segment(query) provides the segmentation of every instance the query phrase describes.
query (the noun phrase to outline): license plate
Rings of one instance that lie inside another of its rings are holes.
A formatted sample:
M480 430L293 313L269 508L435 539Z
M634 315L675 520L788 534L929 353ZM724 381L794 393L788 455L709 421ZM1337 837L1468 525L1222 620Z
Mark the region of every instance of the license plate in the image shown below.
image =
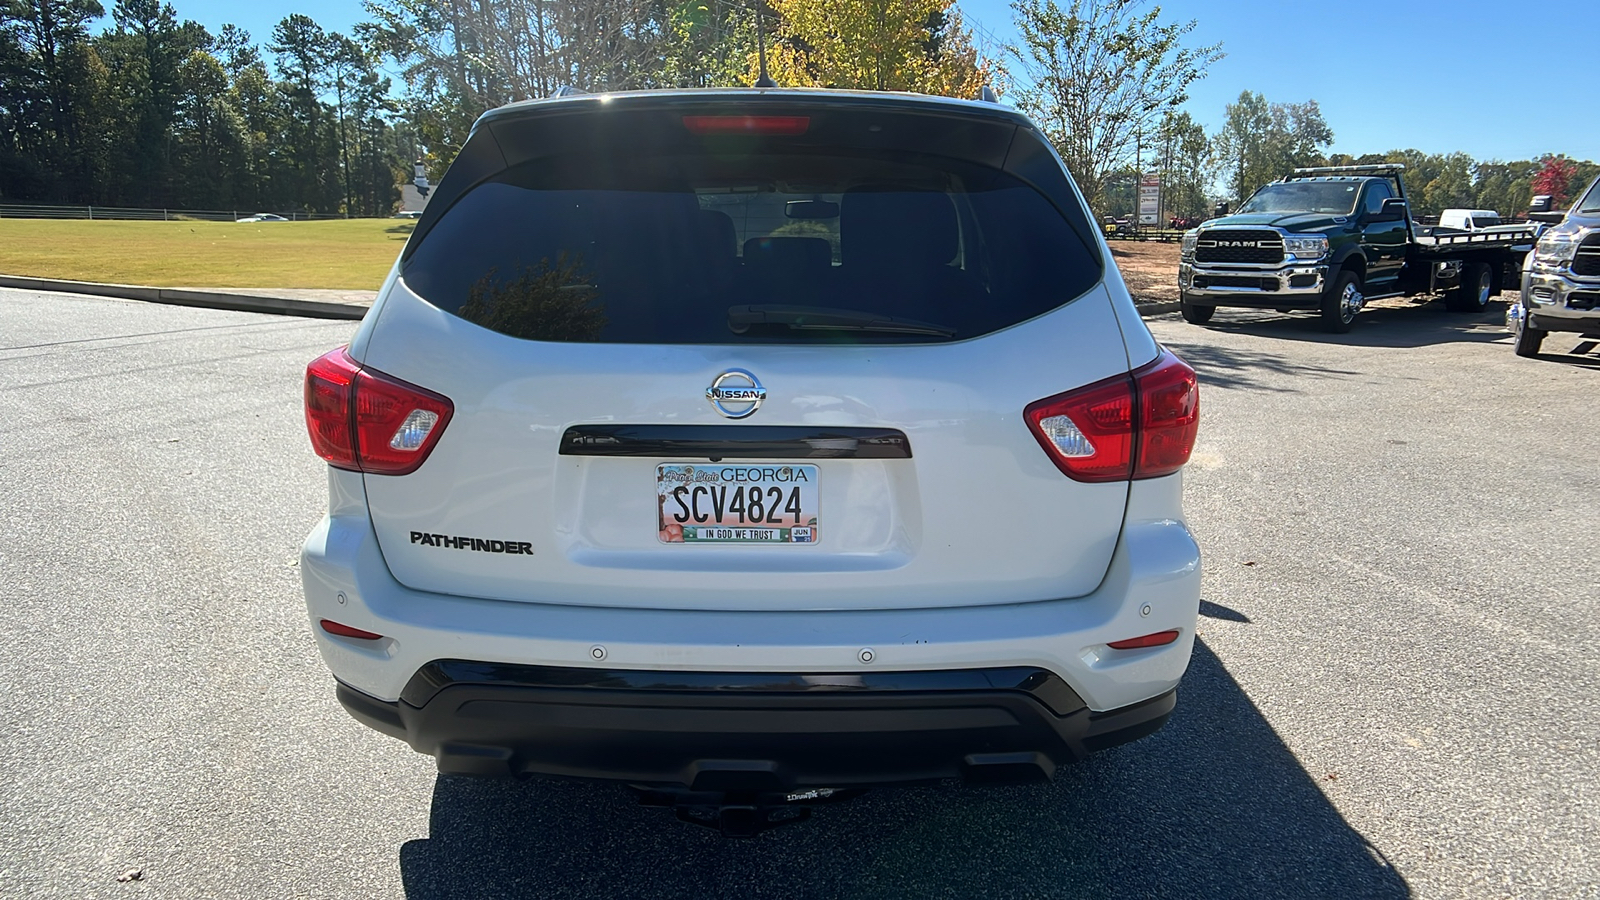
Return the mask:
M657 466L658 538L665 543L743 543L810 544L818 541L818 466L812 465L707 464L661 464Z

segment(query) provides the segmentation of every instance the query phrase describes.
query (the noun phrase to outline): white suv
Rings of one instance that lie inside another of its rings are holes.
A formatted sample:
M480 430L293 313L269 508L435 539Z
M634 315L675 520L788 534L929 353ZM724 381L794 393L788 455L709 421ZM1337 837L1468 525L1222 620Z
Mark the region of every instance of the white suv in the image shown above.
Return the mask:
M587 777L625 781L667 797L809 800L864 786L958 777L977 782L1047 779L1057 765L1155 731L1169 715L1194 642L1201 558L1181 512L1181 478L1199 423L1195 372L1152 340L1060 159L1025 116L994 103L818 90L626 92L515 104L484 115L448 173L352 343L311 363L305 388L313 447L330 463L330 510L303 547L304 587L315 633L342 702L357 719L436 757L443 772Z

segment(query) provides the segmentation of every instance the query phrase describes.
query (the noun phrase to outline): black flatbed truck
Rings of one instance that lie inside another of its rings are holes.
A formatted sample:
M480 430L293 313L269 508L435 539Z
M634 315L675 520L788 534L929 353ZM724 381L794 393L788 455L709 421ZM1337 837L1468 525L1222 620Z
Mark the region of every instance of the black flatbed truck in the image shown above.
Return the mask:
M1232 215L1210 220L1185 235L1180 256L1179 283L1183 318L1197 325L1209 321L1218 306L1315 312L1328 332L1347 332L1368 300L1441 293L1448 309L1480 313L1504 286L1519 283L1522 261L1537 239L1540 225L1502 226L1484 231L1436 233L1412 221L1402 173L1403 164L1300 168L1284 179L1261 187Z

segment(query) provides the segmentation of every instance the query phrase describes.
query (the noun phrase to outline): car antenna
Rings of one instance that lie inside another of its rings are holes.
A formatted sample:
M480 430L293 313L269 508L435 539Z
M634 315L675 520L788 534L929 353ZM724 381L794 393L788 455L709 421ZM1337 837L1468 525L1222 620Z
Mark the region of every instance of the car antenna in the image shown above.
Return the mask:
M759 76L753 86L759 88L770 88L778 86L769 75L764 39L764 31L763 12L765 5L765 0L757 0L755 12L758 44Z

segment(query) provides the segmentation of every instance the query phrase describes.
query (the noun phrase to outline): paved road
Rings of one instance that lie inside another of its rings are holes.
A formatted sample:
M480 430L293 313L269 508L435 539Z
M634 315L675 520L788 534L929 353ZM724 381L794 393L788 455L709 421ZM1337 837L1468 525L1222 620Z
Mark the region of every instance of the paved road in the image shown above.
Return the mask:
M1153 327L1203 372L1205 423L1190 478L1191 517L1209 556L1200 644L1173 722L1158 735L1067 770L1048 788L886 791L820 812L814 821L739 843L631 805L624 791L601 786L438 779L426 759L350 721L337 706L304 622L294 555L323 504L321 466L307 450L297 395L302 365L352 332L347 324L0 290L0 686L0 895L35 897L1115 897L1600 897L1600 706L1600 428L1600 355L1517 360L1490 315L1474 321L1427 309L1377 309L1348 337L1328 338L1306 320L1222 312L1211 329L1160 319ZM1546 347L1572 350L1579 340L1558 335Z

